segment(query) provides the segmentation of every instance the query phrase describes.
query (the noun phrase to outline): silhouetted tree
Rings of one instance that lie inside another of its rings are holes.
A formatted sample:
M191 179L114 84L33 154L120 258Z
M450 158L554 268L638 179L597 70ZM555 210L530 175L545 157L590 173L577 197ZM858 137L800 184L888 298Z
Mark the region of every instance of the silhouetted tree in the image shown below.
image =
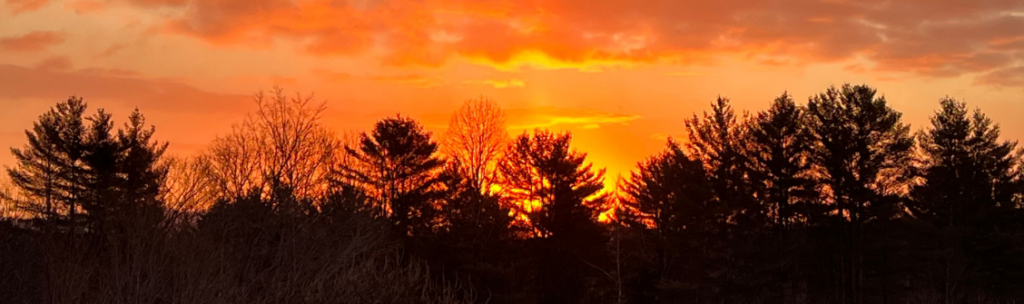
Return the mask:
M494 194L492 189L497 177L497 164L504 153L508 140L503 110L492 100L482 97L466 101L452 116L443 140L442 153L449 157L442 174L442 178L447 194L441 209L441 214L445 227L434 247L431 260L450 272L471 283L478 289L494 295L493 301L499 303L510 303L525 280L515 275L514 266L521 261L514 258L515 242L509 206L502 204L498 195Z
M536 130L533 135L525 133L515 139L507 155L501 163L502 187L508 201L517 205L523 215L529 219L530 228L535 229L537 269L536 278L541 303L577 303L586 299L588 282L593 277L586 275L600 268L601 253L605 242L597 218L607 196L601 194L604 170L593 172L590 164L585 163L586 154L570 150L571 134L555 134L544 130Z
M521 247L516 237L517 231L513 229L511 211L509 206L502 204L499 197L493 194L480 192L469 178L463 174L469 172L460 168L461 164L457 159L452 159L445 165L440 177L443 183L446 194L438 214L442 227L434 237L421 244L422 253L431 263L432 268L443 269L447 278L458 278L462 282L470 283L480 294L487 295L492 303L515 303L522 294L527 277L516 272L516 268L522 268L526 262L521 258Z
M468 172L461 168L461 163L456 159L448 162L442 173L442 180L448 193L441 208L441 213L446 225L446 230L453 233L474 235L464 241L470 244L485 244L489 241L499 242L512 237L510 227L512 218L510 214L511 207L501 204L500 197L493 195L479 192L470 178L461 174Z
M788 94L784 93L773 101L768 109L760 112L748 121L748 138L746 148L750 168L748 177L757 200L769 217L772 229L762 231L756 248L746 256L755 267L754 273L760 277L756 281L766 283L760 287L767 291L765 298L785 303L794 302L806 279L799 276L807 257L801 254L809 251L803 230L808 228L808 218L824 215L826 211L818 202L818 194L809 156L813 146L804 109L797 105Z
M481 98L467 101L452 115L445 136L443 152L460 165L456 169L461 170L460 174L468 180L468 184L482 193L490 193L491 185L495 182L497 171L497 164L504 152L508 140L508 136L505 124L504 112L494 101L486 98Z
M1017 208L1021 190L1020 153L1015 141L999 141L1000 128L978 110L969 116L965 103L950 99L942 99L940 111L930 119L933 126L919 135L921 151L924 155L921 160L923 177L927 182L913 189L915 214L939 226L957 227L975 225L985 216L999 209L1008 210Z
M155 130L136 109L120 129L103 109L87 116L85 103L75 96L47 111L26 133L28 145L12 150L16 163L7 169L10 186L0 185L0 299L16 303L455 303L480 301L494 303L1009 303L1024 301L1024 154L1014 141L1000 140L1000 128L979 110L969 111L964 103L946 98L916 142L896 111L872 87L845 85L814 96L802 107L784 93L754 116L738 116L726 98L718 98L704 114L686 120L686 144L670 139L662 152L643 160L613 194L602 191L604 170L594 170L583 153L571 149L571 134L537 130L506 142L503 115L495 103L485 99L468 101L451 120L443 152L418 122L403 116L382 119L371 131L339 140L320 123L325 105L312 104L309 97L286 98L278 88L270 96L256 95L258 110L204 153L193 158L165 159L167 144L155 140Z
M377 122L372 132L360 134L359 147L345 147L346 152L354 158L354 165L339 167L336 185L354 185L369 197L379 216L388 218L398 231L414 235L430 232L438 226L437 212L438 204L444 195L439 172L445 162L436 155L438 147L419 123L408 117L397 116Z
M234 126L232 132L216 139L204 156L209 167L206 171L210 174L219 195L224 198L243 197L255 190L269 197L274 189L290 189L294 194L304 198L317 198L326 194L330 170L338 159L341 145L333 133L321 121L326 108L324 103L313 103L313 95L307 96L297 95L289 99L281 88L276 88L268 95L261 91L253 97L258 108L248 115L242 123Z
M666 151L640 163L622 189L626 196L624 204L627 208L623 215L625 220L634 222L638 225L650 226L661 234L670 234L692 227L696 228L713 227L718 219L714 212L715 206L711 204L712 195L707 177L699 160L691 159L675 141L669 139Z
M727 220L732 224L744 226L754 226L763 225L766 215L754 199L751 186L746 177L750 166L745 145L747 129L737 119L728 98L719 97L712 104L711 113L705 112L703 117L694 116L685 122L689 136L687 147L691 155L703 163L712 183L717 203L721 205L723 216L719 218L723 223Z
M166 171L161 158L167 145L155 142L152 138L154 129L145 129L145 119L137 110L131 115L124 128L115 135L111 116L101 109L92 117L82 117L88 105L80 98L72 97L41 116L34 129L26 132L29 143L24 149L11 149L19 164L14 168L8 168L8 173L12 180L31 201L24 205L44 218L72 224L83 221L89 223L92 229L103 229L117 227L130 227L136 229L143 225L153 225L162 220L162 205L157 199ZM116 222L113 226L103 228L103 223Z
M1017 225L1009 223L1020 221L1019 202L1024 185L1021 180L1021 154L1014 141L999 141L999 127L977 109L971 116L965 103L947 98L940 101L941 108L931 119L931 127L918 135L921 153L920 167L925 183L912 188L913 203L911 207L917 217L927 222L935 229L933 243L938 245L937 249L924 255L931 263L917 270L935 279L923 282L938 291L944 303L955 303L972 294L988 291L991 296L1006 296L1006 291L1019 290L1019 283L1022 273L1021 262L1009 256L1018 256L1009 245L1016 246L1011 240L1019 237Z
M16 168L6 168L13 184L23 191L29 201L20 203L23 208L48 220L72 224L79 220L76 216L81 208L80 200L86 195L81 180L86 170L83 160L85 156L87 128L83 116L87 107L84 101L78 97L70 97L39 117L32 130L25 131L29 143L22 149L12 148L12 153L17 161Z
M649 283L642 285L633 285L631 295L651 301L668 302L694 300L690 295L704 292L707 297L715 286L710 286L708 273L720 271L711 261L723 243L718 232L722 211L721 205L715 202L711 183L700 161L689 157L677 143L670 140L665 151L638 164L638 168L624 184L622 190L625 194L623 204L626 208L619 218L631 227L632 243L625 248L634 250L627 260L634 268L629 276Z
M164 206L160 198L160 191L168 172L168 167L163 157L169 143L160 143L153 138L155 127L145 125L145 117L136 109L114 138L110 132L113 126L101 127L101 123L95 123L91 138L91 146L87 163L91 169L93 179L90 188L97 193L93 201L86 205L86 210L99 222L110 222L107 230L113 229L122 230L118 233L130 233L125 229L139 229L153 226L162 221L164 216ZM110 115L97 117L94 121L108 120Z
M207 171L209 158L201 157L172 157L167 159L168 173L161 189L160 199L166 206L172 220L179 220L190 221L217 202L218 192L211 176Z
M865 299L865 269L864 260L866 240L864 235L866 222L892 219L902 212L900 201L908 183L913 139L909 134L909 127L901 122L901 114L889 107L884 97L876 97L876 89L863 85L845 85L841 88L830 88L825 92L811 98L807 107L812 137L816 143L811 158L817 174L825 187L826 201L832 208L831 213L840 228L837 252L840 258L838 276L835 280L838 286L837 300L847 303L863 303Z
M749 154L750 134L749 125L737 118L728 98L719 97L711 105L711 111L704 113L703 117L694 116L686 122L689 139L687 147L691 155L703 163L712 188L716 223L713 230L718 234L706 247L707 266L722 269L711 276L707 284L721 290L715 294L704 292L702 301L714 301L714 296L723 296L728 301L751 301L749 291L756 288L751 286L756 280L761 262L750 260L761 255L759 239L770 222L769 217L771 210L758 201L755 182L749 178L752 174L752 162Z
M750 140L747 147L751 169L751 178L758 193L758 199L768 210L775 226L787 227L807 219L810 205L817 197L809 159L813 143L810 137L810 131L807 127L803 109L796 105L788 94L783 94L772 103L768 110L760 112L751 120L749 128Z

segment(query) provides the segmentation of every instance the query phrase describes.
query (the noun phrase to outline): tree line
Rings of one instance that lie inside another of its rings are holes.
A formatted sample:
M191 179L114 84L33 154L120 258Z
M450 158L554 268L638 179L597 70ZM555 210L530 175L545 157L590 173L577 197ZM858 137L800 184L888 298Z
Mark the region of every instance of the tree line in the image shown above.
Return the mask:
M11 185L0 190L4 221L0 228L0 297L15 303L839 303L1009 303L1024 299L1024 181L1021 177L1022 152L1014 141L1001 140L999 126L978 110L952 98L942 98L929 126L915 132L873 87L850 84L829 88L800 105L785 92L757 113L735 113L728 98L718 97L707 112L679 120L687 135L683 140L669 139L663 151L644 160L614 189L604 189L604 170L592 168L584 153L571 148L572 134L539 129L509 136L501 107L486 97L468 101L452 116L445 133L435 137L418 122L402 115L380 119L369 132L339 135L322 124L325 104L303 95L288 96L280 89L255 95L256 110L197 155L183 158L164 155L169 143L157 141L138 109L116 130L111 115L101 109L87 117L87 104L78 96L59 103L26 130L27 145L10 149L18 162L6 169Z

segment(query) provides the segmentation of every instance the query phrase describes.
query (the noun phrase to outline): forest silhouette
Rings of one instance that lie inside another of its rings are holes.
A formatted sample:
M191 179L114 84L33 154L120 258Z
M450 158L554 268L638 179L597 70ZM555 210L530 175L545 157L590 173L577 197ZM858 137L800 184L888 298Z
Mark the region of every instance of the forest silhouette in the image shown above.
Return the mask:
M15 303L709 303L1018 303L1024 300L1024 155L1015 141L1001 140L999 126L978 110L952 98L942 98L928 125L914 132L870 85L846 85L828 88L800 105L786 92L755 113L736 113L728 98L718 97L706 112L678 120L687 137L668 140L663 151L644 160L612 189L606 188L604 170L593 168L584 152L571 148L573 134L539 129L510 136L501 107L487 97L470 100L454 113L444 134L432 134L413 118L400 115L380 119L368 132L341 135L323 125L324 103L279 89L255 94L256 109L194 156L167 156L167 145L138 109L119 127L105 110L90 112L84 99L72 96L41 115L25 133L26 145L10 149L17 161L6 168L7 182L0 192L0 302Z

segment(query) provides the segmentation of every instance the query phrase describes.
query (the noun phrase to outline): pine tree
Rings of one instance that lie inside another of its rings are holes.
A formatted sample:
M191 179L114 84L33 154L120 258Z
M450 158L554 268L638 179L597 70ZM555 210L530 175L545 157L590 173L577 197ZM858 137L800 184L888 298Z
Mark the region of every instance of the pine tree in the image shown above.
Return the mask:
M525 133L516 138L508 156L504 159L500 168L503 178L503 188L508 200L525 205L519 207L529 219L540 237L555 235L564 230L571 230L575 224L589 223L595 221L605 197L597 195L603 188L603 180L604 170L592 171L591 164L585 164L586 154L570 150L571 134L555 134L545 130L538 130L531 136Z
M865 299L865 246L868 241L865 236L865 223L893 219L901 213L901 197L909 181L909 172L914 140L909 134L909 127L901 122L901 114L889 107L884 97L876 97L876 89L863 85L845 85L839 89L833 87L823 93L811 98L807 107L812 137L816 143L811 158L817 174L826 188L826 203L831 206L833 219L814 219L824 223L837 222L840 230L837 251L839 255L837 285L837 300L846 303L863 303Z
M640 163L629 179L622 187L625 195L623 202L625 209L620 216L621 220L629 226L633 236L644 240L640 244L651 244L653 250L645 251L627 247L634 250L633 258L634 276L652 276L657 279L648 286L636 286L634 293L660 299L664 302L683 301L684 295L704 292L707 297L713 288L708 274L719 270L711 261L723 243L718 232L720 220L723 213L721 204L715 203L711 183L700 161L689 157L676 142L669 140L666 151Z
M747 148L750 164L749 178L754 192L760 205L767 211L773 229L765 231L759 236L764 246L760 246L749 255L762 282L768 282L764 289L771 290L774 301L793 302L802 280L796 273L806 262L799 253L807 249L800 230L808 227L807 220L811 217L820 217L824 212L822 205L817 204L818 195L809 157L813 145L807 125L804 109L798 106L788 94L784 93L773 101L768 109L760 112L748 122L749 138Z
M20 203L26 210L53 223L57 223L74 228L76 223L82 220L78 215L82 207L80 202L87 195L82 181L86 168L83 160L86 152L85 135L87 131L83 119L83 115L87 107L82 98L72 96L39 117L32 130L26 130L27 144L23 149L12 148L11 150L17 161L16 167L6 169L12 181L31 201Z
M605 241L597 219L606 197L601 193L604 170L593 171L590 164L585 163L586 154L570 150L571 134L557 134L543 130L536 130L532 136L526 132L515 139L508 154L501 164L502 188L506 195L505 199L514 204L518 204L520 212L529 219L530 227L536 231L535 254L537 261L536 283L540 290L540 303L579 303L585 300L588 293L586 282L599 267Z
M160 201L161 188L164 184L169 170L169 165L164 158L164 154L169 144L165 142L158 142L153 137L157 128L153 126L147 126L144 115L137 109L129 117L128 121L118 132L116 141L121 151L121 157L118 171L120 175L121 190L120 201L123 205L117 207L117 214L121 217L132 219L136 225L151 226L162 220L164 209L164 202Z
M690 158L675 141L669 140L666 151L638 164L638 170L633 172L623 188L627 198L624 202L627 208L623 215L624 219L636 223L633 225L650 225L660 233L667 234L687 229L710 227L716 224L715 206L710 204L712 195L709 185L709 181L699 161Z
M1006 259L1015 254L1005 248L993 247L985 243L1009 243L1014 236L1015 227L1006 223L1019 221L1018 201L1024 186L1021 182L1021 155L1016 142L999 140L1000 129L978 109L970 114L965 103L946 98L940 101L941 108L931 119L931 127L918 135L921 153L920 168L924 182L912 189L914 215L934 227L935 243L940 244L935 252L925 253L925 257L940 267L922 267L921 272L934 274L938 280L924 284L934 283L947 303L951 303L971 292L986 290L990 293L1020 288L1014 282L1019 280L1022 269L1015 259Z
M474 172L466 170L458 159L449 159L440 176L446 193L439 211L442 228L433 238L424 242L422 255L431 263L432 268L441 269L446 277L457 278L462 282L472 285L476 290L487 293L490 297L491 302L500 303L514 302L510 296L522 290L525 278L517 275L516 268L522 261L516 235L517 231L513 229L511 211L509 207L501 202L499 196L487 193L481 193L471 177L463 174Z
M810 132L805 124L804 110L797 106L788 94L783 94L772 103L768 110L760 112L751 120L749 128L750 140L748 147L751 170L751 178L758 193L758 200L769 209L774 225L784 227L790 226L807 217L809 206L817 196L811 172L811 164L808 159L813 143L810 138Z
M438 226L437 211L437 203L445 196L439 175L444 163L436 154L438 147L419 123L408 117L397 116L377 122L372 132L360 134L359 147L346 147L346 152L354 158L355 164L339 168L335 184L349 184L357 187L370 198L378 216L388 218L398 231L413 235L428 233Z
M167 145L155 142L152 138L154 129L145 130L144 116L136 110L129 118L129 122L115 135L111 115L100 109L92 116L83 118L87 105L81 98L72 97L41 116L33 130L25 132L30 142L24 149L11 149L18 161L18 167L8 169L8 173L17 186L32 200L27 207L45 219L101 232L105 226L131 230L141 228L138 224L153 225L163 218L163 205L157 198L167 170L161 159Z
M752 186L747 178L750 165L748 160L745 142L747 130L738 120L728 98L719 97L711 105L713 111L704 113L703 117L694 116L686 121L686 126L689 136L687 147L691 155L702 162L711 181L711 185L715 193L715 201L721 205L723 215L720 219L722 224L745 226L761 226L765 224L767 215L757 204L752 193Z

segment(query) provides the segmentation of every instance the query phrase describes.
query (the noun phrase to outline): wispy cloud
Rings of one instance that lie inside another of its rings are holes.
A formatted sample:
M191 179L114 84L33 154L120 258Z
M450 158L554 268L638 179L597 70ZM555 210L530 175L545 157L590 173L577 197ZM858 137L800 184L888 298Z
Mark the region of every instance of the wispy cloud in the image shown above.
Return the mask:
M333 82L338 82L358 80L367 80L377 82L407 85L424 88L429 88L448 84L449 82L443 78L419 74L385 74L363 75L356 75L346 72L340 72L321 69L316 69L311 72L317 77L324 81Z
M52 31L33 31L20 36L16 36L0 38L0 50L19 52L38 52L43 51L55 45L58 45L64 42L66 38L64 33Z
M993 71L979 76L974 82L978 84L1023 88L1024 88L1024 66L1018 66L1016 67L1006 68Z
M445 84L448 82L441 78L428 76L417 74L402 74L400 75L378 75L370 76L367 78L375 81L395 83L409 85L426 88L434 87Z
M65 56L53 56L55 57L50 57L39 62L34 66L39 69L48 70L65 71L70 70L74 67L73 64L69 58Z
M50 0L6 0L6 4L11 10L12 14L17 15L21 13L29 12L37 10L41 8L50 3Z
M509 121L509 128L515 130L530 130L539 128L562 129L595 129L605 125L627 125L633 121L641 118L641 116L634 114L600 112L593 110L569 108L543 107L536 108L517 108L505 110Z
M526 83L522 79L511 79L500 80L496 79L472 80L463 81L464 84L479 85L488 85L498 89L507 88L518 88L525 87Z

